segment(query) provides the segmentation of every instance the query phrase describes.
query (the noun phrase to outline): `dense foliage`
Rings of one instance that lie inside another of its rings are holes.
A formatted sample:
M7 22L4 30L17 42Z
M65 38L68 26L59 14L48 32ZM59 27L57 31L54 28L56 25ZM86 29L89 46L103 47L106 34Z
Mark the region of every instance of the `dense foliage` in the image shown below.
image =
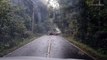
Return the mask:
M54 19L53 19L54 21L58 26L62 32L63 33L69 36L71 36L75 38L77 40L91 47L101 53L107 55L107 21L107 1L105 0L101 0L101 3L105 5L103 6L97 6L93 4L99 3L98 0L58 0L58 2L60 6L60 8L55 10L54 8L54 11L51 7L49 10L49 16L51 19L55 13ZM21 0L19 1L23 1L23 3L22 2L18 5L19 6L15 5L14 6L15 2L14 4L11 5L9 0L0 0L0 52L1 52L5 49L7 49L13 47L18 44L19 41L23 41L23 39L30 37L32 34L32 32L35 33L47 32L51 26L50 25L51 23L47 20L45 20L48 12L44 10L48 10L49 9L43 9L46 7L41 4L42 6L43 7L39 6L38 5L39 9L35 8L38 6L33 6L31 0L26 0L26 3L25 0ZM18 1L16 0L15 0L16 2ZM42 12L43 14L40 13ZM23 4L21 5L21 3ZM33 10L34 8L34 12ZM34 19L34 23L33 21ZM33 28L33 32L32 30Z
M86 1L87 5L86 3L87 9L86 7L87 13L87 23L88 21L87 26L87 30L85 36L86 34L85 38L86 36L86 40L84 41L82 41L95 49L100 52L104 54L107 54L107 43L106 45L107 41L107 36L106 38L107 34L107 20L106 22L107 18L106 15L107 17L107 4L106 6L107 2L106 0L101 0L101 2L102 6L98 5L98 6L91 5L94 4L98 3L98 1L90 1L88 0ZM104 3L104 7L103 5Z
M95 0L67 0L65 1L59 0L59 2L61 6L60 11L59 9L60 13L55 15L57 15L57 16L55 20L55 21L64 34L74 37L75 39L91 47L101 53L106 55L107 53L107 36L106 38L107 34L107 20L106 22L107 18L107 1L105 0L101 0L101 3L105 5L103 6L102 4L101 6L97 5L99 2L98 0L94 1Z
M27 11L23 9L18 6L15 6L11 5L9 0L0 0L0 52L4 51L4 48L6 51L6 49L16 46L18 44L20 44L18 43L24 40L24 39L30 37L32 35L30 31L31 29L30 27L31 25L30 26L31 22L30 24L31 20L30 14L29 16L26 12Z

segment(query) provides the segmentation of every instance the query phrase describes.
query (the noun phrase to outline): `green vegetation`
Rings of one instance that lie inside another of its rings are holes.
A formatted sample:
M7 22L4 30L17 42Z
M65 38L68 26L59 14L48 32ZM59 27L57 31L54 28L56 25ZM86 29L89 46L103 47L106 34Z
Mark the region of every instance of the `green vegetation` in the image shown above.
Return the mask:
M94 59L97 60L106 60L107 58L107 56L106 55L102 55L95 50L88 46L89 45L84 44L79 41L78 41L71 37L66 36L67 40L69 41L78 47L88 55Z
M15 43L17 44L15 46L10 48L6 48L2 49L2 51L0 53L0 57L1 57L11 52L12 52L17 49L29 43L30 42L31 42L37 38L38 36L34 37L27 38L21 41Z
M99 1L102 2L100 3L105 5L103 6L98 6L100 5L96 6L95 6L91 4L87 4L87 8L86 8L88 13L87 14L87 21L88 19L87 27L87 31L86 32L87 36L86 34L87 39L83 42L89 45L90 46L95 49L102 54L107 55L107 43L106 45L107 41L107 36L106 38L107 33L107 29L106 26L107 28L107 23L106 19L107 19L105 16L107 16L107 5L106 4L107 2L104 2L104 0ZM94 4L97 4L99 2L97 1L90 1ZM87 0L86 2L91 2ZM92 41L90 43L87 41Z
M23 8L23 7L15 5L15 6L11 4L10 5L10 0L0 0L0 56L3 56L6 52L8 50L20 45L23 45L20 43L28 41L28 38L30 41L31 37L33 37L36 35L32 33L31 28L31 18L32 20L31 14L26 11L28 10Z
M106 56L107 58L107 16L106 18L107 14L107 2L106 0L78 0L78 4L77 2L76 4L75 1L71 0L67 0L65 1L61 0L61 1L59 0L60 5L62 5L60 9L60 13L58 18L55 21L58 26L62 31L62 32L64 35L73 37L75 40L87 46L87 50L89 46L91 49L88 50L95 50L98 55L102 56ZM75 6L69 4L72 4L73 1L75 4L73 5ZM101 5L99 5L99 1L100 1Z
M87 52L89 52L89 54L96 58L101 57L102 60L104 60L107 55L107 20L107 1L105 0L58 0L60 7L58 10L52 10L52 12L50 8L50 12L49 17L52 17L55 13L54 20L54 21L58 26L61 30L64 35L75 38L71 41L71 42L75 44ZM46 23L49 23L46 20L40 24L37 17L35 17L37 13L36 9L33 8L36 6L33 6L31 0L23 0L25 2L21 4L24 6L24 7L21 6L20 3L18 6L13 4L10 4L10 0L0 0L0 53L1 53L0 55L4 55L4 53L2 54L3 51L6 50L10 49L20 44L21 42L26 41L27 41L26 39L30 38L36 34L36 32L43 32L45 29L46 28L46 33L49 29L48 25L47 28L45 26ZM99 5L97 4L102 3ZM41 26L44 25L44 27ZM25 7L26 5L26 8L24 8ZM34 20L37 19L36 21Z

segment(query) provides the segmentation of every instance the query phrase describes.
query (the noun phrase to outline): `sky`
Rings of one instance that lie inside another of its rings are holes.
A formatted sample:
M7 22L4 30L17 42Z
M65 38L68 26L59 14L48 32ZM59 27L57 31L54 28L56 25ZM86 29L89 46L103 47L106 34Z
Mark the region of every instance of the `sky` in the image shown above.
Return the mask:
M59 4L57 0L41 0L45 5L49 5L50 6L54 8L52 9L58 9L59 8Z

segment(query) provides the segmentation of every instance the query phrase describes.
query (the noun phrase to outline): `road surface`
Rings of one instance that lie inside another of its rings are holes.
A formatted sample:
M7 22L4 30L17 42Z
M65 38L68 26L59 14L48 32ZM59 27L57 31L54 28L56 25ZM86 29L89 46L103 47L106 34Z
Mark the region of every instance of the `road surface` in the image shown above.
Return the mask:
M11 57L26 56L31 56L40 57L55 58L70 59L70 58L77 59L82 59L93 60L93 59L79 49L62 37L60 36L48 35L50 36L47 35L45 36L43 36L37 39L36 39L33 41L18 49L12 52L5 56L6 57Z

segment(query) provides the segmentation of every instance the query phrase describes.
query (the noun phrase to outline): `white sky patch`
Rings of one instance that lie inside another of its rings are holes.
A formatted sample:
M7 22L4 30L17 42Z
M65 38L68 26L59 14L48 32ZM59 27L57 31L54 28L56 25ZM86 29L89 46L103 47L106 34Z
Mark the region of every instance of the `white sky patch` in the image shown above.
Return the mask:
M52 9L59 9L59 4L57 0L42 0L46 5L47 3L47 7L48 5L52 7L54 8Z
M59 3L55 0L50 0L50 4L49 2L50 6L52 6L54 9L58 9L59 7Z

